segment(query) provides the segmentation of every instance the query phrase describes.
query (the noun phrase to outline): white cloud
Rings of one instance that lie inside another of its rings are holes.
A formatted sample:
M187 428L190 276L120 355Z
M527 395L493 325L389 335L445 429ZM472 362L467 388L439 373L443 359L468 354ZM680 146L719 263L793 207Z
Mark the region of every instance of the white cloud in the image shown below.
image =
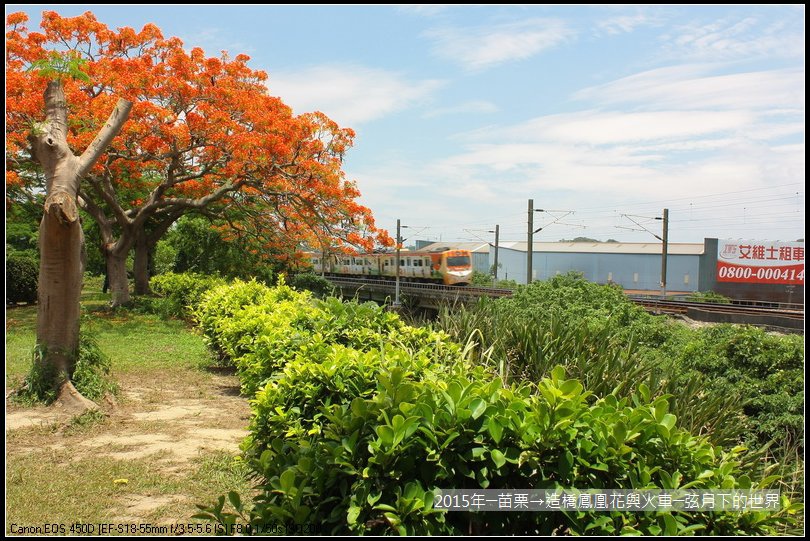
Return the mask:
M401 73L355 65L324 65L293 71L272 71L268 85L271 94L281 97L284 102L292 106L296 114L320 110L342 126L352 127L409 107L427 98L443 84L440 80L407 80Z
M691 160L669 160L682 149L644 148L629 146L598 148L544 142L529 144L503 143L471 146L463 153L443 161L438 169L444 173L442 187L445 193L468 197L467 187L482 183L496 189L500 198L525 198L527 194L543 194L556 199L559 193L572 190L579 194L578 208L615 201L619 202L641 198L660 199L662 194L672 199L710 192L734 191L764 185L795 181L800 172L796 166L786 167L783 154L796 152L774 153L764 145L733 140L705 155L697 155ZM547 199L545 205L551 205L554 201Z
M597 28L604 33L611 35L615 35L632 32L636 28L642 26L656 25L660 23L658 18L643 14L635 14L633 15L628 15L614 16L597 23Z
M635 142L643 143L652 141L684 139L737 131L751 124L753 118L748 113L737 111L672 111L626 112L614 111L604 112L592 110L566 114L542 116L512 127L488 132L487 136L524 141L549 141L585 145L602 145Z
M710 75L718 66L707 64L689 64L680 66L661 68L647 71L601 85L584 89L574 94L575 99L603 104L642 103L646 108L691 109L794 109L803 111L805 100L805 75L802 69L784 69L716 75Z
M763 22L753 16L742 19L723 19L707 24L694 23L676 28L672 33L664 37L664 45L666 52L674 58L704 61L763 58L803 58L805 47L803 17L798 17L793 21L782 20L772 23Z
M470 70L480 70L506 62L528 58L555 46L575 34L563 21L556 19L533 18L524 21L486 26L459 28L453 27L437 28L427 31L426 35L434 40L436 44L434 50L437 55L458 63Z
M423 118L430 118L448 115L457 114L477 113L484 114L494 113L500 111L499 107L489 101L481 100L471 100L453 106L441 108L437 108L427 112L423 116Z
M699 241L703 235L728 235L727 230L742 234L736 225L745 211L751 231L744 234L778 238L781 233L774 224L791 231L803 222L803 206L797 206L796 218L781 215L786 205L766 208L758 199L776 192L768 187L794 183L798 189L804 177L804 145L769 146L765 143L733 137L694 141L689 137L673 142L592 146L547 140L522 143L516 140L502 141L499 133L485 142L469 143L462 152L440 161L403 163L373 171L358 172L359 183L373 208L386 208L388 221L401 216L406 224L432 226L423 236L464 237L464 228L491 229L495 222L501 224L501 240L524 239L526 198L534 197L536 207L576 210L565 222L588 226L585 230L560 224L545 227L539 238L549 240L582 235L605 239L611 237L629 241L652 241L648 233L634 233L615 226L633 226L620 213L656 215L666 206L671 209L671 241ZM705 199L704 195L739 192L746 195ZM674 154L694 152L685 159L670 160ZM385 171L408 171L407 178L390 173ZM419 193L418 205L407 196ZM535 226L547 225L539 214ZM693 218L701 222L683 223ZM696 202L693 215L690 202ZM654 202L642 206L638 202ZM699 141L708 141L704 148Z
M497 196L491 200L511 201L513 206L530 194L541 196L545 206L565 199L565 194L577 194L557 208L612 205L621 209L628 199L688 198L703 193L731 192L804 180L804 144L784 142L783 138L804 135L803 73L796 70L778 70L715 76L708 65L692 65L646 72L578 92L575 96L598 108L538 117L509 126L482 128L457 138L464 150L437 163L432 169L436 178L442 178L441 190L444 195L461 194L472 201L480 201L476 194L488 194L477 187L470 195L467 187L497 186ZM730 208L717 213L717 224L737 210ZM631 105L635 110L618 110L616 106Z
M441 160L396 165L408 173L408 179L419 179L419 205L407 205L405 185L378 184L370 193L413 223L445 223L445 235L462 231L462 224L498 220L503 240L525 236L525 206L527 197L534 197L536 206L574 209L601 208L599 217L579 212L566 221L589 225L584 232L556 225L541 233L549 240L580 235L627 240L650 240L649 234L614 229L618 225L633 225L620 217L634 202L655 202L642 209L634 207L641 215L657 215L664 206L672 209L672 241L699 241L703 236L746 235L776 238L803 228L804 203L760 202L768 194L780 195L778 186L795 185L798 191L805 176L804 113L805 76L802 67L784 68L784 63L744 70L742 60L795 56L794 52L774 52L777 48L795 46L797 39L794 26L781 27L745 18L683 28L664 39L667 55L681 55L692 63L648 70L572 93L571 112L539 116L515 124L485 127L451 137L460 150ZM562 22L556 37L526 47L515 44L537 24L535 19L524 23L479 28L432 30L438 53L474 71L534 55L573 36ZM607 18L596 29L604 35L626 32L657 22L640 15ZM474 101L427 112L424 117L475 111ZM361 179L388 179L383 170ZM705 199L710 194L739 194ZM435 201L453 202L438 207ZM492 228L484 222L479 228Z

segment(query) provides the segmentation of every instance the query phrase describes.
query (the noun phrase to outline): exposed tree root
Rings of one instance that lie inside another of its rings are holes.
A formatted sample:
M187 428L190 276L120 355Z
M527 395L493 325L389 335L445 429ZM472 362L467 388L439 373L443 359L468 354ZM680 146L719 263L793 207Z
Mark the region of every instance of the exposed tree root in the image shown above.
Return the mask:
M96 403L84 397L73 385L70 381L65 381L60 387L57 394L57 398L53 404L56 407L62 408L72 413L80 414L88 411L101 409Z

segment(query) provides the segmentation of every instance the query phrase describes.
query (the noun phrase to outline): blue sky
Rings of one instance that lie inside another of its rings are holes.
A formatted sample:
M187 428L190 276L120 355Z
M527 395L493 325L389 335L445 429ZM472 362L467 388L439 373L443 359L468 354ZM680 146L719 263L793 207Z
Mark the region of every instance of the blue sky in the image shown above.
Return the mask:
M618 7L546 6L264 6L10 6L5 13L23 10L30 13L34 29L44 8L68 17L91 9L101 21L113 27L155 24L168 36L179 36L188 47L202 46L208 54L250 54L252 67L269 72L269 90L300 112L320 110L357 133L356 144L347 156L345 171L356 181L379 225L393 230L398 217L409 227L408 237L445 240L493 240L489 230L499 223L503 240L525 240L527 199L534 198L535 208L557 211L535 214L535 227L544 227L534 240L551 241L578 236L643 242L656 240L630 219L657 233L662 208L670 208L670 241L699 243L705 237L789 240L804 238L805 119L805 6L622 6Z

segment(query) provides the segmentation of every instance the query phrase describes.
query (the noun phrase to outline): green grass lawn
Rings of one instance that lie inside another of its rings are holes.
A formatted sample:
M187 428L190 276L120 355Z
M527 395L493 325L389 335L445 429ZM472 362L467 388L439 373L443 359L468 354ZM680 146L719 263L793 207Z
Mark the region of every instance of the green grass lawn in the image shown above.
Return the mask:
M82 298L82 332L92 334L112 364L112 377L122 388L115 407L104 406L105 413L71 418L58 417L54 409L7 402L7 421L12 413L44 417L44 423L6 431L6 533L22 525L63 524L71 535L70 525L109 522L159 525L194 523L195 503L210 504L220 495L235 490L249 500L251 491L245 464L233 458L238 453L206 446L181 463L165 460L168 452L126 459L106 455L108 451L137 449L143 445L132 437L154 434L158 437L176 437L179 444L197 439L198 431L245 429L247 425L247 404L234 393L238 386L237 378L206 370L213 362L201 336L195 333L185 321L161 320L158 316L108 308L110 295L101 293L101 279L86 280ZM36 305L6 309L6 390L18 387L29 372L36 335ZM207 417L186 416L178 421L140 419L175 403L188 409L198 404ZM106 448L87 447L90 440L107 437L111 442ZM155 534L163 531L146 529L134 533ZM112 531L113 535L132 532Z
M193 332L185 322L174 320L163 320L154 315L136 313L122 309L113 310L108 307L110 295L101 293L101 282L97 277L86 281L82 297L82 311L81 332L93 334L102 349L112 360L113 374L128 374L165 369L176 370L196 370L210 363L211 358L201 337ZM6 310L6 387L12 387L22 381L31 367L31 357L36 339L36 306L22 306Z

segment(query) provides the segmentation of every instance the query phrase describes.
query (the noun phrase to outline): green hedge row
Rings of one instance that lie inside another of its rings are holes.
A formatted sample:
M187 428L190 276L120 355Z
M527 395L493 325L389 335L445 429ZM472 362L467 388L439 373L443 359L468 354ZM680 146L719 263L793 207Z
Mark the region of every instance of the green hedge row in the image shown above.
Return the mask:
M150 287L157 297L148 300L148 309L164 317L173 317L187 319L202 297L204 293L219 285L225 284L225 279L215 276L192 273L174 273L170 272L150 278Z
M38 280L39 266L37 260L30 256L13 253L8 256L6 263L6 304L27 303L31 304L37 302L38 290Z
M444 488L532 489L539 488L744 488L766 486L777 479L753 480L746 473L756 470L739 448L727 452L679 428L666 396L654 398L644 384L620 398L612 394L597 399L560 366L536 382L507 383L444 333L407 326L396 315L372 304L343 303L335 299L318 300L281 284L274 288L238 281L206 292L193 313L208 341L219 354L235 364L253 411L249 436L243 444L246 459L259 479L259 495L250 503L242 503L234 492L218 501L195 515L227 527L237 524L257 527L271 523L317 524L324 534L573 534L658 533L769 534L791 521L796 508L783 499L783 512L738 514L624 513L448 513L433 509L433 491Z

